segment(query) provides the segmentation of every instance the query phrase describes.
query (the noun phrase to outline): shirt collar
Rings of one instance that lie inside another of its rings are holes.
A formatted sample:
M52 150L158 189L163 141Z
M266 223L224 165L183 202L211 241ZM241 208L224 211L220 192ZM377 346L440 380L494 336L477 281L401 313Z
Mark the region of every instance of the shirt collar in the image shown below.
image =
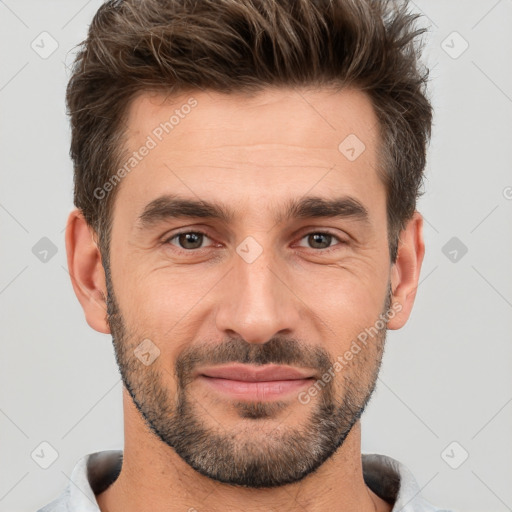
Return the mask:
M74 467L68 485L60 497L49 505L37 512L58 512L66 510L79 510L83 512L100 512L95 495L99 494L111 485L117 478L121 469L123 454L122 450L109 450L89 454L81 458ZM420 489L412 474L403 464L388 456L376 454L362 454L363 475L366 484L372 491L383 499L394 505L391 512L447 512L432 506L420 496Z

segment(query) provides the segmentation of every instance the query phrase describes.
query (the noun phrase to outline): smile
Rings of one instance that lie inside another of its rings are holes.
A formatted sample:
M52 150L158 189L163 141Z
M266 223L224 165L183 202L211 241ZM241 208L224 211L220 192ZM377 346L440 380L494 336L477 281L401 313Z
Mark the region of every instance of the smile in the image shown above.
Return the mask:
M202 382L218 392L229 395L234 398L250 400L268 400L283 397L293 392L297 392L303 387L311 384L314 379L314 372L302 369L282 366L270 365L259 367L238 364L233 365L203 369L197 377Z

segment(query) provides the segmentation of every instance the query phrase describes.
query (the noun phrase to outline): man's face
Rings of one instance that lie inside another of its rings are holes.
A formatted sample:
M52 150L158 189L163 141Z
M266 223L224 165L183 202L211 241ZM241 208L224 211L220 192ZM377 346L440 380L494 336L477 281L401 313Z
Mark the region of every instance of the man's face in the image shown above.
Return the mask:
M379 319L390 307L390 266L387 234L385 189L377 173L378 124L369 99L359 92L268 90L252 98L201 92L165 100L163 96L142 94L130 106L126 149L138 152L137 163L121 181L114 206L110 248L109 321L124 384L152 431L197 471L219 481L255 487L268 487L297 481L318 468L339 447L362 412L374 388L386 334ZM280 382L254 383L254 373L226 379L212 374L221 367L241 368L252 370L270 368L269 378ZM172 204L173 199L215 204L224 215L212 216L212 208L195 215L193 207ZM299 369L302 378L282 382L275 366ZM372 334L351 359L345 356L363 331L373 328ZM322 211L322 204L336 200L340 202ZM172 128L160 126L172 117Z

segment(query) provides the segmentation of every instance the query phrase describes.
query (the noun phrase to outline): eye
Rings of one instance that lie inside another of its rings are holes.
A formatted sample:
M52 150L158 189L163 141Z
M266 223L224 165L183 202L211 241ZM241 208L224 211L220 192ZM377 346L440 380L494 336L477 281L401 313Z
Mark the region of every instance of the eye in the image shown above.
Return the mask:
M205 239L212 241L204 232L198 231L184 231L186 232L177 233L163 242L165 243L169 243L185 251L192 251L202 249L206 247L202 245ZM316 249L320 251L328 251L336 248L336 245L343 245L346 243L335 235L327 232L312 232L303 236L300 241L305 240L311 249ZM337 241L338 244L331 245L333 241ZM304 247L302 243L298 245Z
M301 240L306 239L306 243L311 244L310 248L322 250L327 250L335 248L335 246L331 246L331 242L334 240L338 241L342 246L345 242L336 236L330 233L326 232L312 232L302 237Z
M167 239L164 243L170 243L177 246L181 249L186 250L194 250L203 248L202 243L205 238L211 240L205 233L198 231L191 231L185 232L178 233ZM176 243L172 242L176 239Z

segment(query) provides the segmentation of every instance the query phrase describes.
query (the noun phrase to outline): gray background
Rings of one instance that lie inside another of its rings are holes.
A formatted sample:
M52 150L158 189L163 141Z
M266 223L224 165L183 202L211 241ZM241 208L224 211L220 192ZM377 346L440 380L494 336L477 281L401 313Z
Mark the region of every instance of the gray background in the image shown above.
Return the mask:
M418 206L425 217L426 254L415 308L407 327L389 333L384 364L376 393L363 419L363 452L388 454L409 466L427 498L438 506L468 511L512 511L512 384L512 314L512 70L512 0L489 1L417 0L411 7L424 13L430 27L425 59L431 70L431 90L436 116L427 172L426 191ZM0 0L0 157L1 161L0 218L1 233L0 270L1 357L0 368L0 511L33 511L55 498L63 489L78 458L93 451L122 448L121 385L109 337L89 329L71 287L66 262L63 229L72 204L72 167L68 155L69 133L63 98L73 46L82 40L100 1L40 0ZM58 458L45 470L39 465L51 462L51 450L40 443L47 442L58 452ZM49 57L43 53L52 50L53 39L59 46Z

